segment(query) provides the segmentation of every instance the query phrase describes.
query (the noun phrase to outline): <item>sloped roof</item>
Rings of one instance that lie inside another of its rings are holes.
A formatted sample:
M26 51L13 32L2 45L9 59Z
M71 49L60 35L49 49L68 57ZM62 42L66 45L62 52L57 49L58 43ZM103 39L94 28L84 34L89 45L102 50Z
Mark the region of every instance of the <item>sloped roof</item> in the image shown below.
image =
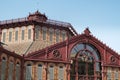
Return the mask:
M39 40L35 41L31 42L32 41L28 42L19 43L9 44L3 45L4 48L12 52L14 52L20 55L24 55L22 54L28 55L26 54L31 53L42 49L47 47L48 46L52 45L54 43L52 43L48 41L39 41L41 40L37 41Z
M64 41L59 43L60 44L55 44L48 47L49 48L44 48L32 53L30 53L27 55L25 56L27 57L34 56L37 54L35 53L39 53L36 55L38 55L42 53L44 50L48 49L49 50L53 49L53 46L55 50L57 45L58 46L66 44L67 42L68 41L69 45L71 42L72 41L76 42L74 41L78 40L78 38L86 36L91 37L91 39L95 41L97 43L102 47L105 47L108 52L112 53L112 55L116 56L118 59L120 55L115 51L101 41L91 34L91 33L88 28L84 30L84 33L77 36L72 37L69 41L68 40Z

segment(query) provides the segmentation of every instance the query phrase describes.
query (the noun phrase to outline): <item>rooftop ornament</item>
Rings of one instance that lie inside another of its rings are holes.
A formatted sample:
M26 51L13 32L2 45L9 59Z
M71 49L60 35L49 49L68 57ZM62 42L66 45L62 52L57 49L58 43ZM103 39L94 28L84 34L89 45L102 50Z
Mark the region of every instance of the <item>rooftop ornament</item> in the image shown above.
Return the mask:
M84 34L88 36L89 36L91 32L90 32L89 28L87 28L84 30Z

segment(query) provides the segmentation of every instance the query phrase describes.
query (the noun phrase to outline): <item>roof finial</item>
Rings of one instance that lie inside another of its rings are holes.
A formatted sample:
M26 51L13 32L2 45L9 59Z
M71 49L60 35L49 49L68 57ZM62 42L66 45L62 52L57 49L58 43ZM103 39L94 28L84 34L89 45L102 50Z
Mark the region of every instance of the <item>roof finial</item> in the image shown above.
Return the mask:
M91 32L90 31L88 27L84 30L84 34L88 35L86 36L90 35Z

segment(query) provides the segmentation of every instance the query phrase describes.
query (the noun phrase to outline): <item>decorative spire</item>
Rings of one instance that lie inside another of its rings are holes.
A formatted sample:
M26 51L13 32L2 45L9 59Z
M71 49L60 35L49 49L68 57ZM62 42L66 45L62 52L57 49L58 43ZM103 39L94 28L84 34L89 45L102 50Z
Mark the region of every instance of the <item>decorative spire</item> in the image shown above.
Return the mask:
M84 30L84 34L88 36L89 36L91 32L90 31L88 27Z

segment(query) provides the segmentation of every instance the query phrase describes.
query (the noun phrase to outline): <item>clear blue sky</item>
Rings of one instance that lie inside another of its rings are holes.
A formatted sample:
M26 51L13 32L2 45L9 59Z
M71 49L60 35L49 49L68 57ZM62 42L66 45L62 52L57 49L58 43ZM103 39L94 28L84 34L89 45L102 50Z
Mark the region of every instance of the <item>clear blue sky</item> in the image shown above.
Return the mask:
M116 51L120 53L120 0L1 0L0 3L0 20L6 20L14 18L18 18L25 17L31 12L31 13L37 11L35 10L39 10L41 13L45 13L47 16L47 17L51 19L63 21L71 23L78 33L82 33L85 28L87 27L91 30L92 34L105 43Z

